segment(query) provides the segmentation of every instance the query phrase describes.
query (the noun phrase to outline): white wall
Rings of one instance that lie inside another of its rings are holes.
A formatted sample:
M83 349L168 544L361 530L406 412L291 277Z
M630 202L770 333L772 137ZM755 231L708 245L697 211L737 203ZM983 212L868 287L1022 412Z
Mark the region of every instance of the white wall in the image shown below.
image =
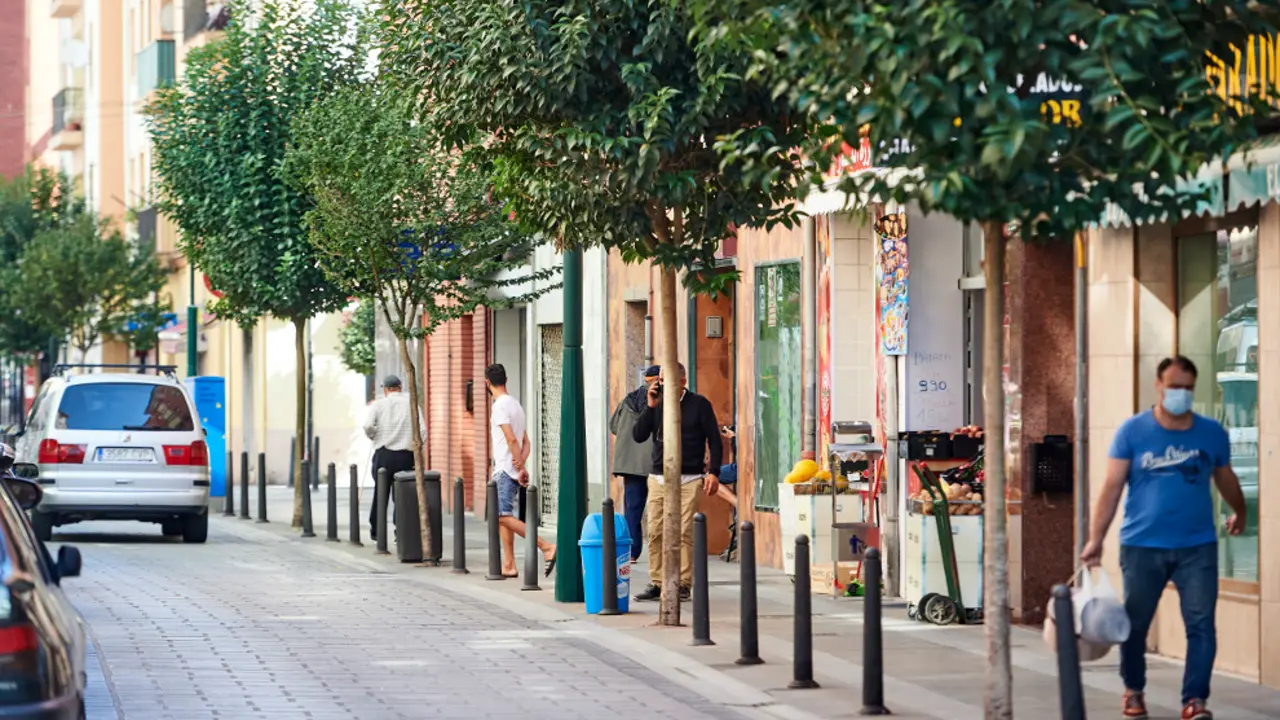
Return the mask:
M833 217L833 250L834 270L832 280L833 297L830 324L832 356L832 421L874 421L876 411L874 279L874 239L870 223L843 213Z
M964 319L963 296L957 282L963 273L963 225L950 216L938 214L925 215L913 206L907 212L908 247L910 270L908 286L909 300L908 353L902 360L904 388L904 426L909 431L932 430L951 431L964 425L965 370L964 365Z

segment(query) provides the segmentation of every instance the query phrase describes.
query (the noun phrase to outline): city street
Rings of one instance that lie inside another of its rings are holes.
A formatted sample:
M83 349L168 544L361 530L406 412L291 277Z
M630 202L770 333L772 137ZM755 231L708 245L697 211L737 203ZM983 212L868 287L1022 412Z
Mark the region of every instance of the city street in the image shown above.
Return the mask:
M84 576L67 583L68 591L90 625L103 660L101 672L90 664L89 720L198 720L202 718L317 718L581 718L594 717L734 718L753 717L708 701L693 692L567 629L556 629L402 574L385 572L356 559L342 560L319 539L308 544L234 521L215 521L208 545L187 545L162 537L150 526L126 523L70 525L54 540L76 544L85 554Z

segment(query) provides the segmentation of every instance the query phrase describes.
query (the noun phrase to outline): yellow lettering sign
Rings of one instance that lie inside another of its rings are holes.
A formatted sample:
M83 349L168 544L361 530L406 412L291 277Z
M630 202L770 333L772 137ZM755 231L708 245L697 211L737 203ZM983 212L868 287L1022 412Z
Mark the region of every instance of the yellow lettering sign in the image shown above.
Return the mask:
M1206 77L1213 92L1230 105L1238 113L1244 112L1246 99L1257 98L1280 111L1280 35L1272 36L1255 35L1248 38L1243 49L1233 45L1229 47L1226 59L1207 52Z
M1054 125L1064 124L1068 127L1078 127L1083 123L1080 114L1082 102L1078 99L1049 99L1041 104L1041 114Z

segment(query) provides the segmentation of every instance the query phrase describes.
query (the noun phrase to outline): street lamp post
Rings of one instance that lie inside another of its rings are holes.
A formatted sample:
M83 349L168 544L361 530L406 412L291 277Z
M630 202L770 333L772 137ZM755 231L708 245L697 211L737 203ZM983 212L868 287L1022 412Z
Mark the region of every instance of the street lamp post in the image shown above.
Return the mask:
M556 539L558 547L554 597L557 602L582 602L584 598L581 555L575 550L579 533L587 514L586 445L582 347L583 333L583 251L575 248L563 251L563 276L564 322L560 451Z
M198 326L199 318L198 309L196 305L195 272L194 264L189 263L190 281L190 289L189 304L187 310L187 377L194 377L198 375L197 351L198 347Z

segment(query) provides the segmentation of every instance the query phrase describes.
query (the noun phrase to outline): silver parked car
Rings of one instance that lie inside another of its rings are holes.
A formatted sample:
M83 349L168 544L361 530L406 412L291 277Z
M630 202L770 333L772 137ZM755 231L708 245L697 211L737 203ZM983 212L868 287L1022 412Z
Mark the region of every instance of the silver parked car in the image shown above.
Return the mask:
M160 367L157 374L80 371L114 369L122 366L59 366L41 389L29 413L26 430L17 441L18 461L37 463L44 496L30 520L39 539L49 541L56 526L89 520L129 520L160 523L164 535L181 536L186 542L203 543L208 536L209 458L205 435L189 393L169 367Z

